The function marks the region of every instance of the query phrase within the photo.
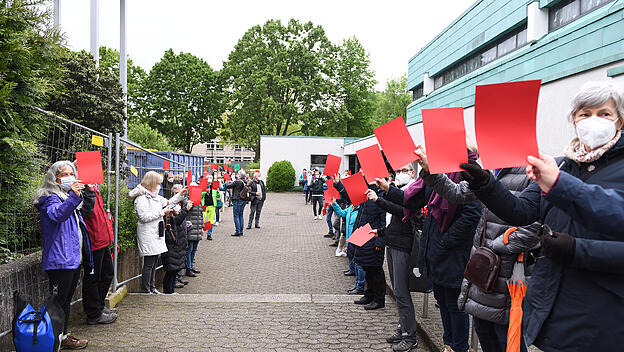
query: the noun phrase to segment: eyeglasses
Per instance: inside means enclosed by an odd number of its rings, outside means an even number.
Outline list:
[[[536,232],[536,237],[540,238],[545,235],[547,235],[545,236],[555,237],[552,230],[547,224],[542,224]]]
[[[396,170],[396,173],[407,173],[412,171],[412,169],[404,168],[402,169],[400,169]]]

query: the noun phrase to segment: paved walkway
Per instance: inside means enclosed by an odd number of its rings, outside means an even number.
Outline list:
[[[153,296],[132,293],[119,304],[120,317],[116,323],[106,326],[86,326],[83,320],[74,321],[70,329],[75,335],[90,338],[90,350],[101,351],[391,351],[391,346],[384,341],[385,336],[392,333],[397,320],[396,307],[392,299],[387,297],[385,309],[367,312],[352,302],[355,297],[344,294],[353,284],[353,279],[342,275],[348,259],[334,257],[334,247],[328,247],[329,240],[321,236],[327,232],[326,221],[314,220],[311,207],[304,205],[303,196],[292,194],[270,194],[263,210],[260,229],[246,230],[244,236],[239,238],[229,236],[233,231],[231,208],[226,208],[221,226],[215,227],[214,241],[201,241],[196,259],[196,266],[202,272],[176,295]],[[416,351],[428,351],[424,346]]]

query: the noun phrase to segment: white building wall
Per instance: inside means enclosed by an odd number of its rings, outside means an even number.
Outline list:
[[[343,156],[344,139],[339,137],[312,137],[290,136],[286,137],[282,136],[261,136],[260,145],[260,162],[262,178],[266,178],[269,167],[276,161],[286,160],[291,162],[296,172],[297,180],[304,168],[310,169],[311,155],[323,155],[332,154],[338,156]],[[346,165],[343,157],[343,163],[340,171],[344,170]]]

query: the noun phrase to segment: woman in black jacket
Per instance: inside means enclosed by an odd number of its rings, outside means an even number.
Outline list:
[[[165,216],[165,240],[168,251],[161,255],[163,267],[165,271],[165,275],[163,279],[163,292],[166,294],[173,294],[175,290],[176,278],[178,272],[186,267],[186,256],[187,240],[186,231],[179,231],[180,225],[183,225],[189,210],[193,207],[193,203],[188,201],[185,207],[176,212],[177,209],[174,209],[173,215]]]

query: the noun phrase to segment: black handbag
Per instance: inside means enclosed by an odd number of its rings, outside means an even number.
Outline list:
[[[487,213],[485,209],[483,220],[483,232],[482,230],[480,245],[471,256],[465,268],[464,277],[472,284],[476,286],[486,293],[491,293],[497,278],[500,267],[501,259],[493,250],[484,246],[487,221],[486,217]]]

